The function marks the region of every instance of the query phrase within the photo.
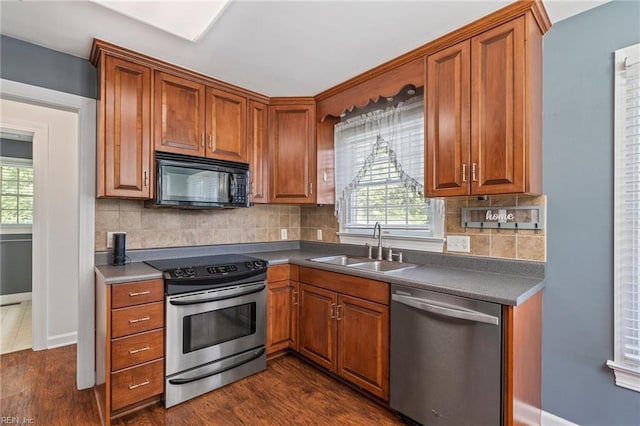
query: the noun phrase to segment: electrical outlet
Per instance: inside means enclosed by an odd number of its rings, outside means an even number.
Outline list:
[[[322,230],[323,229],[318,229],[317,232],[317,240],[321,240],[320,241],[323,239]]]
[[[281,229],[281,240],[286,240],[288,238],[287,235],[287,230],[288,229],[285,228]]]
[[[447,239],[447,251],[452,252],[461,252],[470,253],[470,236],[448,236]]]
[[[126,236],[126,232],[122,231],[114,231],[112,232],[107,232],[107,247],[108,249],[113,248],[113,234],[118,233],[124,233]]]

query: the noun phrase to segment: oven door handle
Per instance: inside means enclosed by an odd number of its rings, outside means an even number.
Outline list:
[[[186,384],[200,380],[214,375],[219,374],[237,367],[252,361],[262,356],[266,352],[264,347],[256,351],[250,358],[244,359],[232,364],[213,371],[198,376],[186,378],[172,379],[168,380],[170,384],[179,385]]]
[[[265,285],[264,284],[257,287],[253,287],[247,290],[235,293],[222,296],[214,297],[203,299],[169,300],[169,304],[182,306],[187,305],[192,305],[212,302],[225,300],[241,296],[257,293],[265,289]]]

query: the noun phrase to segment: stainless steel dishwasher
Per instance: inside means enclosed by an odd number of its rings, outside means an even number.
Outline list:
[[[390,342],[390,405],[405,416],[424,425],[452,425],[497,426],[501,424],[502,362],[501,305],[397,285],[391,285]]]

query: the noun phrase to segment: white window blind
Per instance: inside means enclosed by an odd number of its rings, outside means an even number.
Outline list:
[[[389,237],[428,238],[442,237],[441,222],[433,217],[442,213],[442,200],[424,199],[424,115],[423,96],[419,95],[393,107],[375,111],[343,121],[335,126],[336,213],[342,233],[370,234],[376,221],[382,224],[383,234]]]
[[[615,339],[614,360],[607,363],[615,372],[617,385],[640,391],[640,44],[616,51],[615,60],[616,69],[615,84],[615,195],[614,218],[614,288],[615,310]]]

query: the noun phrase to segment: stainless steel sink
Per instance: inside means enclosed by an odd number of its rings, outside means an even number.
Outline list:
[[[388,273],[401,270],[412,268],[418,265],[407,263],[401,263],[386,261],[374,260],[359,263],[355,263],[347,265],[347,267],[384,273]]]
[[[390,262],[391,261],[368,259],[365,257],[359,257],[343,255],[337,255],[333,256],[329,256],[312,258],[308,260],[316,262],[344,266],[350,268],[365,270],[383,273],[389,273],[415,267],[418,265],[408,263]]]
[[[323,263],[327,263],[336,265],[347,266],[354,264],[365,262],[368,260],[362,257],[355,257],[343,255],[337,255],[335,256],[329,256],[313,258],[309,259],[311,261]]]

